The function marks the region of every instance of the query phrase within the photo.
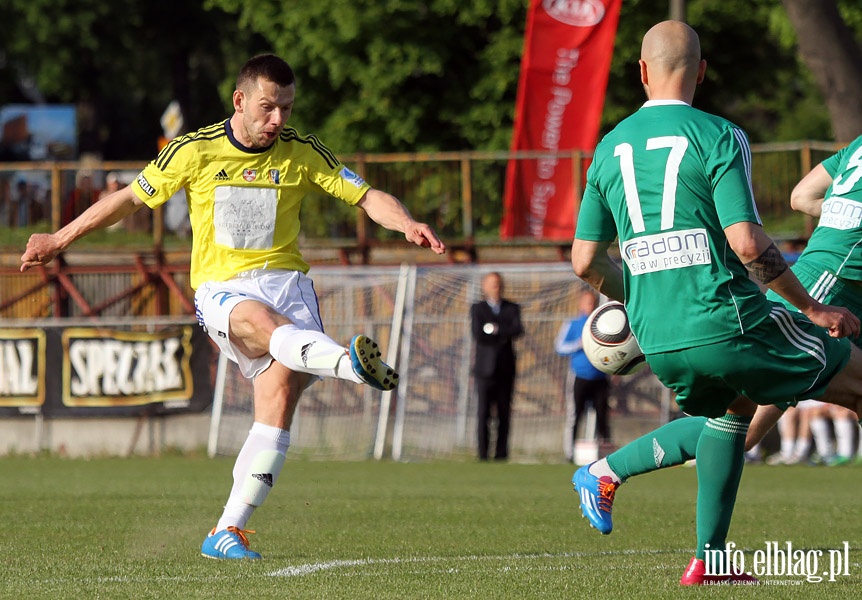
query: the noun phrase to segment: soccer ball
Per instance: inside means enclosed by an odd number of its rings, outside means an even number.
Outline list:
[[[620,302],[612,301],[598,307],[590,314],[585,323],[582,334],[583,349],[588,359],[599,370],[610,375],[629,375],[641,370],[646,364],[645,358],[636,340],[631,332],[624,305]]]

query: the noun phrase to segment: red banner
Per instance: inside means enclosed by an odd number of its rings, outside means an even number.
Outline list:
[[[521,65],[512,146],[513,151],[533,150],[552,153],[578,150],[592,152],[596,144],[622,0],[531,0],[526,26],[525,47]],[[574,189],[574,167],[570,158],[562,157],[510,159],[507,170],[501,238],[522,237],[553,240],[571,240],[574,236],[576,200],[581,191]]]

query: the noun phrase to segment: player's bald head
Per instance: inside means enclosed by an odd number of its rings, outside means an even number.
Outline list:
[[[691,74],[697,74],[701,57],[701,52],[699,38],[696,32],[688,25],[680,21],[669,20],[659,23],[651,28],[645,35],[642,42],[641,59],[649,65],[650,69],[667,73],[685,71]]]

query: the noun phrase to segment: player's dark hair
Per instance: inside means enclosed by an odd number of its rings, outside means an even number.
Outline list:
[[[255,84],[260,77],[283,87],[288,86],[295,83],[295,76],[291,67],[281,58],[273,54],[260,54],[249,59],[241,69],[237,78],[236,88],[241,89],[250,84]]]

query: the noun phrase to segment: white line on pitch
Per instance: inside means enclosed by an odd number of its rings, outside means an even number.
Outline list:
[[[691,552],[687,550],[621,550],[617,551],[548,553],[518,554],[491,556],[474,555],[458,556],[440,556],[430,557],[362,559],[346,560],[337,560],[289,566],[267,574],[271,577],[294,577],[307,575],[322,571],[332,570],[347,567],[382,565],[393,564],[407,564],[445,562],[491,561],[547,559],[576,558],[630,555],[652,555]]]
[[[688,550],[674,549],[672,550],[628,550],[593,552],[539,553],[518,553],[507,555],[476,555],[393,558],[338,560],[285,567],[262,575],[272,577],[293,577],[307,575],[322,571],[354,566],[368,566],[392,564],[424,564],[446,562],[460,562],[499,561],[519,559],[526,560],[575,558],[632,555],[652,555],[688,553]],[[227,574],[223,573],[202,575],[168,575],[150,576],[120,575],[80,578],[67,578],[63,577],[42,579],[35,582],[41,585],[63,585],[69,583],[107,583],[126,584],[163,582],[167,581],[186,582],[197,581],[211,583],[242,579],[248,575]],[[257,561],[224,561],[227,562],[244,563],[250,567]],[[859,563],[850,563],[854,567],[859,567]]]

